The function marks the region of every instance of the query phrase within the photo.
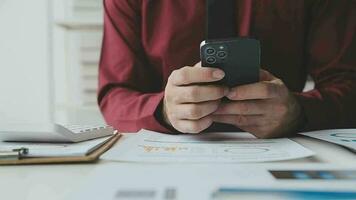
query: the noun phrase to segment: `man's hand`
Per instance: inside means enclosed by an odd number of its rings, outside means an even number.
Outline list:
[[[231,124],[236,126],[243,130],[251,133],[260,138],[267,138],[283,136],[288,134],[296,130],[301,117],[301,108],[295,98],[281,80],[275,77],[268,72],[261,69],[260,74],[260,82],[236,87],[230,90],[230,92],[227,96],[231,101],[223,102],[214,114],[214,121],[217,122]]]
[[[165,91],[165,95],[163,103],[163,115],[165,121],[179,131],[185,133],[198,133],[209,127],[213,122],[212,115],[217,109],[223,97],[228,94],[228,88],[214,84],[215,83],[209,84],[208,83],[217,81],[222,79],[225,75],[223,71],[215,68],[201,67],[201,62],[192,67],[189,66],[173,71],[169,78]]]

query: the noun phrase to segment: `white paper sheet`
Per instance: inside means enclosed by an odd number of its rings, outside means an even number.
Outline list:
[[[102,158],[111,160],[120,161],[145,162],[178,162],[201,163],[207,162],[218,163],[225,163],[258,162],[286,160],[307,157],[313,155],[313,152],[293,141],[289,139],[255,139],[252,135],[245,133],[210,133],[198,135],[169,135],[143,130],[136,135],[129,138],[107,152]]]
[[[130,199],[137,200],[193,200],[204,199],[208,200],[214,190],[222,185],[233,185],[238,182],[249,185],[256,183],[274,182],[274,178],[266,170],[256,167],[249,166],[215,165],[196,165],[192,164],[186,165],[173,165],[169,164],[149,165],[121,163],[111,163],[99,167],[90,175],[86,185],[83,185],[79,190],[75,189],[78,193],[73,195],[71,199],[75,200],[79,199],[94,200],[102,199],[109,200],[126,200]]]
[[[87,180],[85,180],[86,184],[73,188],[74,194],[68,199],[75,200],[79,199],[92,200],[104,199],[107,200],[179,200],[211,200],[214,192],[220,188],[270,189],[302,189],[306,190],[337,191],[355,191],[355,181],[318,181],[314,180],[302,181],[280,181],[276,179],[267,171],[268,167],[263,164],[259,165],[253,164],[246,164],[242,165],[232,164],[210,164],[206,165],[200,164],[153,164],[131,163],[113,163],[107,162],[104,164],[98,165],[94,171],[89,175]],[[270,169],[318,169],[335,170],[343,168],[323,164],[319,165],[304,163],[299,165],[293,164],[280,164],[276,167]],[[246,198],[241,197],[240,199],[246,200]]]
[[[333,143],[349,148],[354,151],[356,152],[356,129],[333,129],[329,130],[324,130],[309,132],[299,133],[303,135],[318,139]]]

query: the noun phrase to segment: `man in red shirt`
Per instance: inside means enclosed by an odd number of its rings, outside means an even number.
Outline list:
[[[121,131],[134,132],[143,128],[163,132],[199,133],[205,130],[227,131],[241,129],[262,138],[285,136],[303,130],[349,127],[356,127],[356,2],[352,0],[264,0],[238,0],[236,13],[238,17],[237,36],[251,36],[260,40],[262,47],[262,69],[260,75],[260,82],[233,88],[229,88],[211,83],[223,78],[224,72],[217,69],[200,67],[199,44],[204,40],[205,20],[205,0],[104,0],[105,17],[103,45],[100,66],[98,101],[102,112],[108,123]],[[308,74],[315,81],[315,89],[302,93]],[[231,101],[220,101],[225,96]]]

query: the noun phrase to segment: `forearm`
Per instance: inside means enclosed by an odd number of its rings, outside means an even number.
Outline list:
[[[155,93],[143,93],[135,91],[120,87],[111,90],[106,94],[100,102],[100,108],[102,113],[108,124],[113,126],[120,131],[125,132],[136,132],[142,129],[146,129],[161,132],[170,132],[160,121],[157,117],[157,111],[163,98],[163,92]]]

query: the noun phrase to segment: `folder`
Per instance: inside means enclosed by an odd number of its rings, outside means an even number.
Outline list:
[[[99,147],[93,151],[86,155],[70,155],[66,156],[64,155],[60,156],[36,157],[25,157],[29,150],[25,147],[21,148],[13,149],[10,151],[4,152],[0,152],[0,165],[15,165],[38,164],[50,164],[73,163],[87,163],[96,162],[100,156],[112,147],[118,140],[122,135],[118,133],[116,133],[107,140]]]

